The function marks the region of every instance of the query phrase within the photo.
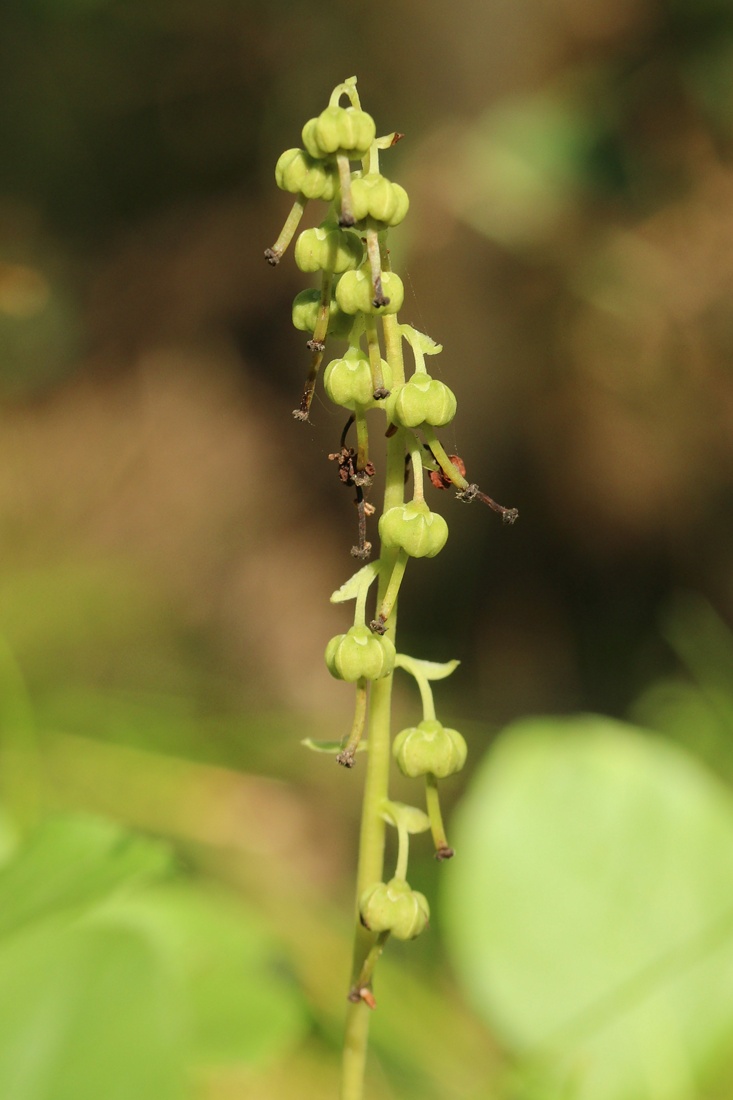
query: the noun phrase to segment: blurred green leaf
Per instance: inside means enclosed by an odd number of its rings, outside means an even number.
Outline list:
[[[719,691],[711,687],[703,691],[695,685],[680,680],[664,679],[655,682],[640,695],[630,709],[630,718],[642,726],[655,730],[676,741],[729,780],[733,780],[733,695]]]
[[[641,725],[656,730],[683,745],[729,780],[733,782],[733,634],[706,600],[694,593],[676,593],[664,610],[661,623],[663,634],[691,678],[664,678],[653,683],[643,691],[630,708],[630,718]]]
[[[172,856],[167,846],[129,832],[110,822],[87,815],[69,815],[50,818],[41,825],[7,865],[0,872],[0,938],[33,922],[66,910],[87,908],[116,891],[149,882],[172,870]]]
[[[159,956],[138,932],[130,928],[88,924],[67,930],[52,922],[0,946],[0,1095],[12,1100],[183,1100],[185,1059],[180,1001]]]
[[[733,700],[733,634],[730,629],[707,601],[695,592],[677,593],[669,602],[662,617],[661,629],[664,637],[702,689],[713,689],[724,692]]]
[[[443,904],[447,935],[459,971],[478,1008],[533,1071],[535,1083],[521,1096],[567,1096],[582,1100],[635,1100],[640,1097],[688,1100],[700,1096],[701,1081],[723,1057],[733,1031],[733,802],[720,784],[682,751],[612,720],[588,716],[575,719],[538,719],[517,724],[504,734],[476,774],[452,830],[460,857],[445,884]]]
[[[151,891],[115,907],[114,913],[139,925],[156,941],[162,953],[170,955],[180,974],[184,1001],[189,1005],[191,1032],[187,1046],[189,1059],[201,1064],[219,1064],[239,1061],[258,1065],[282,1054],[302,1036],[307,1023],[305,1004],[294,981],[288,975],[273,938],[256,914],[230,898],[183,882]]]

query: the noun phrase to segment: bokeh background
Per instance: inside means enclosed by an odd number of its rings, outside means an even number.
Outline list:
[[[457,393],[460,414],[443,439],[487,493],[521,513],[512,529],[487,510],[434,494],[452,529],[446,552],[410,570],[401,605],[402,648],[435,661],[461,658],[460,670],[439,689],[441,715],[467,736],[476,768],[505,724],[527,717],[598,713],[652,730],[719,786],[733,775],[733,393],[733,9],[728,0],[402,0],[372,4],[293,0],[5,0],[0,15],[0,673],[8,818],[31,819],[39,802],[103,867],[116,843],[106,827],[171,853],[175,871],[216,924],[240,905],[253,957],[266,958],[277,1004],[260,1045],[241,1039],[264,1015],[250,971],[225,967],[207,997],[223,1008],[201,1053],[186,1054],[185,1085],[146,1071],[128,1095],[231,1099],[335,1095],[349,947],[360,777],[300,747],[302,737],[339,738],[350,724],[351,691],[329,679],[321,661],[326,640],[348,623],[327,597],[352,571],[353,508],[326,456],[337,447],[343,415],[319,395],[307,426],[291,420],[308,362],[301,335],[290,327],[290,301],[305,283],[288,255],[274,272],[263,262],[291,202],[273,183],[273,165],[338,83],[353,73],[379,131],[406,133],[382,167],[410,191],[411,213],[390,244],[408,292],[401,317],[445,346],[436,369]],[[456,919],[443,928],[431,853],[416,843],[412,880],[434,900],[433,933],[385,960],[370,1077],[373,1097],[559,1097],[507,1075],[514,1048],[450,958]],[[124,1080],[130,1060],[87,1066],[87,1043],[42,1086],[9,1077],[8,1100],[102,1097],[114,1064]],[[594,1096],[724,1097],[733,1077],[723,1057],[707,1083]],[[34,1029],[7,1021],[6,1048],[40,1064]],[[46,956],[30,942],[27,967],[0,979],[27,991]],[[33,865],[44,882],[67,857],[52,836]],[[471,793],[471,769],[445,789],[448,807]],[[414,720],[416,695],[399,686],[398,720]],[[68,998],[59,994],[48,1035],[59,1033]],[[72,952],[64,973],[81,982]],[[21,911],[14,934],[31,935]],[[733,1030],[726,1018],[715,1049]]]

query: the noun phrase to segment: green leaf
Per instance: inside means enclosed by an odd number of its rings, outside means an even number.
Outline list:
[[[183,1100],[185,1054],[179,993],[156,952],[135,929],[88,923],[70,930],[52,922],[19,936],[0,948],[0,1096],[19,1100]]]
[[[114,906],[114,915],[144,929],[163,955],[173,958],[179,971],[182,995],[190,1016],[191,1033],[188,1045],[189,1059],[204,1065],[239,1061],[255,1066],[281,1055],[301,1038],[308,1024],[304,1001],[272,936],[251,910],[224,894],[183,883],[153,889]]]
[[[430,830],[430,821],[426,813],[415,807],[403,803],[389,800],[383,804],[382,817],[389,823],[397,827],[403,827],[410,834],[417,834]]]
[[[310,738],[301,739],[301,744],[315,752],[331,754],[337,754],[342,750],[344,741],[317,740]],[[357,753],[367,749],[367,741],[360,741],[356,748]]]
[[[428,680],[442,680],[451,675],[459,665],[460,661],[455,659],[444,663],[440,663],[414,658],[404,654],[396,654],[395,666],[403,669],[416,677],[422,677]]]
[[[167,846],[129,832],[109,821],[85,815],[60,815],[46,820],[0,871],[0,937],[28,924],[63,910],[89,907],[115,891],[148,882],[170,872],[174,862]]]
[[[364,566],[331,595],[330,602],[339,603],[358,598],[362,591],[370,586],[379,573],[379,561],[371,562]]]
[[[428,335],[421,332],[410,325],[401,323],[398,327],[401,334],[408,342],[411,346],[426,355],[432,355],[440,353],[443,349],[442,345],[438,344]]]
[[[545,1083],[543,1091],[531,1090],[526,1096],[568,1096],[578,1100],[695,1100],[733,1035],[733,803],[727,791],[690,756],[661,740],[610,720],[590,716],[571,720],[538,719],[518,724],[504,734],[479,769],[451,830],[462,856],[444,883],[443,910],[450,947],[464,982],[480,1011]]]

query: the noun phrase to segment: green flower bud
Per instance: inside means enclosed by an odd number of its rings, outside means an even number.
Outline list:
[[[373,223],[379,223],[374,228],[392,227],[397,226],[406,216],[409,206],[409,198],[405,189],[398,184],[393,183],[379,173],[369,173],[363,176],[352,178],[352,206],[355,219],[359,222],[368,219]]]
[[[416,778],[430,773],[441,780],[461,770],[465,763],[467,752],[466,742],[458,731],[445,727],[436,720],[423,720],[418,726],[404,729],[396,736],[393,745],[393,755],[400,769],[405,776]]]
[[[313,333],[315,328],[319,310],[321,294],[319,290],[314,288],[300,292],[293,301],[292,314],[293,326],[300,331]],[[337,338],[346,338],[354,325],[354,318],[344,313],[338,306],[336,299],[332,296],[329,307],[328,335]]]
[[[342,154],[352,159],[359,159],[365,156],[376,136],[376,128],[373,120],[369,114],[357,108],[333,105],[328,107],[316,118],[310,119],[305,125],[302,132],[303,143],[312,157],[321,158]]]
[[[387,883],[377,883],[369,887],[362,893],[359,905],[361,920],[368,929],[375,932],[388,931],[398,939],[405,940],[413,939],[423,931],[429,921],[430,913],[428,902],[424,895],[411,889],[408,883],[402,879],[394,878]]]
[[[438,554],[448,539],[448,526],[443,517],[437,513],[432,512],[424,501],[412,501],[403,505],[390,508],[379,519],[379,533],[383,547],[403,549],[410,557],[433,557]]]
[[[336,292],[338,304],[344,313],[353,314],[359,312],[382,315],[396,313],[402,306],[404,298],[404,289],[401,279],[393,272],[382,272],[382,287],[384,295],[390,299],[389,304],[381,307],[374,307],[373,302],[374,293],[369,265],[354,271],[347,271],[340,280]]]
[[[347,633],[338,635],[330,640],[325,650],[325,660],[329,671],[335,678],[355,683],[359,679],[375,680],[387,675],[393,670],[396,653],[394,645],[386,635],[382,636],[372,633],[366,625],[356,625],[351,627]]]
[[[296,242],[294,253],[296,265],[304,272],[311,272],[325,270],[338,274],[359,267],[363,258],[363,246],[361,240],[355,233],[331,226],[321,226],[301,233]]]
[[[296,148],[286,150],[279,158],[275,168],[275,177],[277,185],[280,189],[294,194],[301,193],[308,199],[322,199],[330,202],[338,191],[339,181],[338,173],[335,165],[315,159],[303,150]]]
[[[377,404],[373,397],[374,387],[369,358],[360,348],[350,348],[342,359],[333,359],[327,366],[324,373],[324,387],[330,399],[336,404],[353,411],[356,407],[369,408]],[[383,384],[386,389],[390,388],[392,376],[391,367],[387,361],[381,360]]]
[[[388,417],[402,427],[413,428],[425,424],[435,427],[440,427],[449,423],[455,415],[457,404],[455,396],[448,386],[425,373],[417,372],[404,384],[395,388],[388,401],[386,408]]]

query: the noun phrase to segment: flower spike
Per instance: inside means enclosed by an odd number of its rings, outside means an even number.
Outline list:
[[[295,418],[308,421],[319,375],[326,395],[347,417],[338,446],[327,458],[335,462],[340,483],[353,489],[358,533],[350,554],[361,563],[372,553],[366,522],[375,509],[367,499],[373,478],[375,442],[384,440],[384,502],[378,522],[379,556],[363,565],[330,598],[335,604],[355,600],[353,625],[330,639],[323,655],[330,675],[351,687],[354,701],[352,728],[341,740],[305,741],[310,749],[334,755],[341,766],[351,770],[360,751],[369,752],[361,822],[356,896],[358,921],[354,943],[344,1048],[344,1096],[361,1097],[366,1050],[365,1013],[377,1006],[373,986],[375,969],[389,938],[411,940],[428,927],[430,912],[426,896],[410,887],[407,876],[410,834],[430,833],[438,861],[453,857],[441,812],[438,785],[461,768],[466,758],[466,740],[437,718],[432,683],[451,674],[458,662],[435,663],[398,654],[395,647],[398,599],[411,559],[435,557],[447,543],[448,524],[424,499],[424,472],[437,489],[452,488],[461,500],[479,499],[511,524],[517,511],[500,506],[468,480],[461,458],[446,454],[435,432],[452,421],[457,409],[456,395],[440,378],[429,375],[425,359],[443,349],[426,334],[398,320],[406,292],[399,274],[392,270],[388,236],[410,211],[407,191],[380,171],[380,158],[403,137],[398,131],[378,135],[373,118],[362,109],[354,76],[335,86],[326,107],[304,124],[301,148],[286,149],[276,165],[276,184],[295,198],[282,231],[265,257],[275,267],[292,239],[296,264],[304,274],[317,274],[318,284],[298,293],[292,308],[293,325],[308,335],[309,369]],[[391,720],[392,676],[397,667],[413,675],[419,689],[423,716],[393,735]],[[396,769],[424,784],[424,809],[389,800],[390,772]],[[317,200],[328,204],[320,225],[296,233],[306,202]],[[397,858],[392,877],[384,874],[385,820],[397,829]],[[326,343],[343,339],[347,345],[324,360]],[[404,343],[413,351],[414,369],[405,369]]]

